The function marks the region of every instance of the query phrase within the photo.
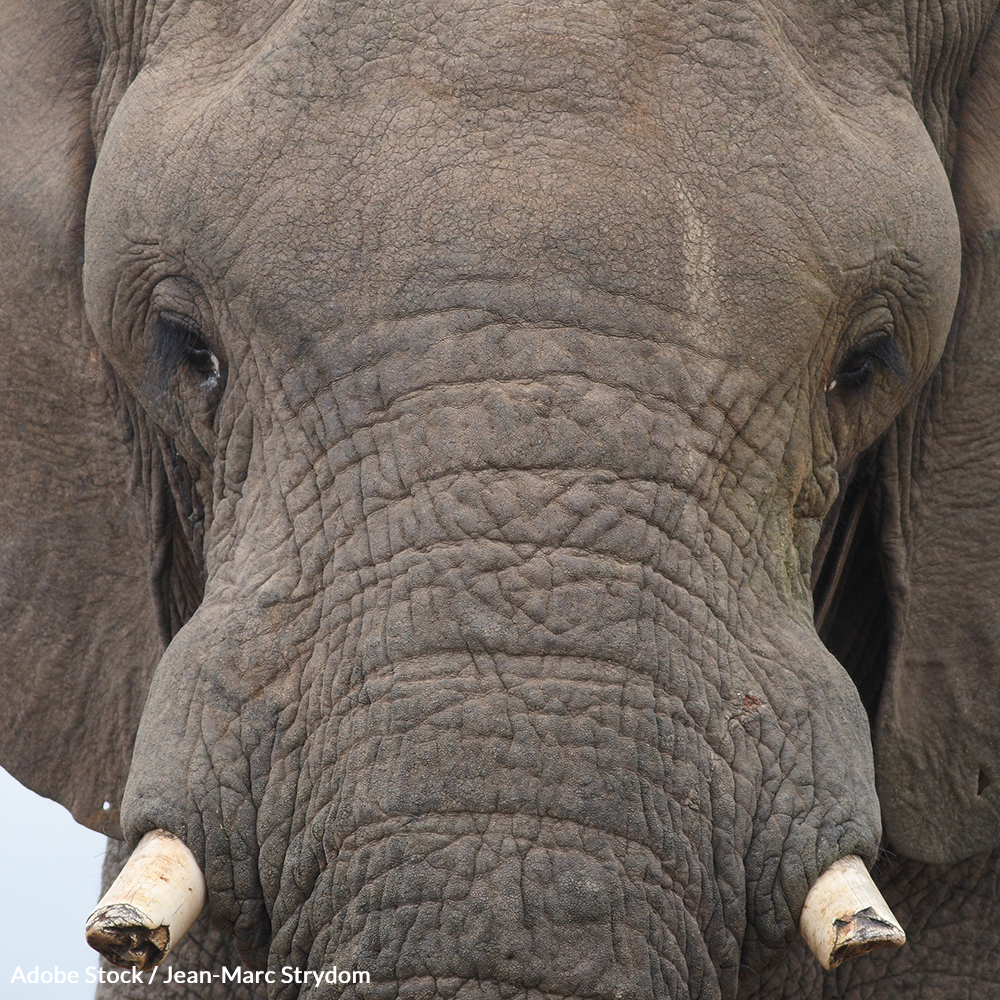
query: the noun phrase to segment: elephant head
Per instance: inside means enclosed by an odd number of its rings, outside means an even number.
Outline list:
[[[735,997],[739,975],[780,959],[812,885],[839,858],[876,859],[885,824],[893,849],[931,860],[957,859],[998,845],[1000,774],[993,736],[1000,700],[987,678],[997,647],[997,310],[1000,297],[1000,29],[994,0],[966,4],[580,2],[124,2],[57,0],[3,7],[2,424],[3,763],[22,781],[132,846],[153,829],[179,836],[204,872],[212,918],[254,967],[365,968],[388,996]]]

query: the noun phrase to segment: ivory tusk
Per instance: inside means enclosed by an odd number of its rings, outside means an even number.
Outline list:
[[[195,922],[206,902],[206,886],[204,877],[191,851],[178,837],[164,830],[154,830],[144,836],[111,887],[87,920],[86,935],[88,943],[114,965],[124,968],[152,969],[160,963]]]
[[[800,919],[800,932],[810,949],[825,969],[833,969],[845,961],[881,948],[902,946],[905,942],[905,935],[868,872],[863,860],[858,855],[849,855],[835,862],[816,881],[807,895]]]

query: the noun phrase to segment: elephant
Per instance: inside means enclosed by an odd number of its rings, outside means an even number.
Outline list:
[[[994,998],[1000,993],[1000,605],[1000,15],[997,0],[460,0],[5,0],[1,7],[0,476],[0,764],[109,839],[107,883],[152,830],[178,838],[203,874],[208,906],[160,969],[240,970],[241,979],[101,984],[100,997],[737,999]],[[869,869],[909,939],[824,971],[799,938],[800,916],[823,874],[850,857]],[[367,972],[344,986],[333,969]]]

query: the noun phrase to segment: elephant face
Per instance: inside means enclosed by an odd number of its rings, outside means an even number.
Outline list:
[[[912,566],[936,559],[909,489],[923,473],[910,456],[952,415],[963,426],[989,412],[988,314],[998,287],[983,243],[998,202],[993,173],[992,2],[933,21],[864,4],[718,5],[314,3],[93,5],[92,33],[82,4],[10,13],[11,115],[25,135],[7,149],[11,247],[4,378],[38,384],[36,356],[56,365],[67,401],[4,408],[2,431],[29,474],[3,488],[30,503],[5,507],[3,660],[21,719],[76,691],[79,733],[46,755],[16,742],[6,750],[13,771],[96,825],[135,841],[154,828],[181,836],[206,872],[212,916],[256,967],[363,968],[397,995],[735,996],[739,967],[764,968],[791,940],[809,886],[838,857],[876,857],[883,832],[863,689],[879,727],[879,786],[890,823],[916,856],[983,849],[989,801],[948,844],[913,816],[925,793],[900,698],[908,664],[946,656],[907,618]],[[950,366],[963,371],[963,345],[979,359],[978,391],[945,406]],[[861,602],[893,608],[852,654]],[[821,580],[824,637],[856,677],[822,643],[812,620],[814,579]],[[41,583],[24,584],[23,561],[38,551]],[[42,106],[51,146],[32,159]],[[884,551],[883,570],[860,558],[869,542]]]

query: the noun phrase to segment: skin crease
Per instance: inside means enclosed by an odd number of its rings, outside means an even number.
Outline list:
[[[0,664],[15,679],[11,732],[72,682],[95,752],[129,763],[95,783],[80,748],[69,747],[70,771],[15,739],[3,752],[23,781],[64,800],[82,820],[123,832],[130,845],[155,826],[183,837],[205,868],[214,931],[203,921],[171,957],[176,965],[370,969],[368,997],[732,997],[994,996],[1000,972],[949,943],[963,926],[997,926],[990,796],[970,801],[968,829],[951,839],[919,821],[934,769],[916,767],[905,699],[914,664],[962,657],[962,634],[935,651],[927,609],[941,588],[954,609],[972,608],[959,567],[934,575],[950,498],[990,493],[989,463],[953,461],[994,403],[997,57],[993,3],[927,10],[887,4],[311,3],[184,4],[41,6],[30,19],[9,11],[8,106],[25,139],[10,148],[3,231],[27,234],[4,277],[5,389],[56,362],[76,406],[55,422],[44,408],[4,409],[0,435],[17,444],[25,475],[4,481],[6,634]],[[876,869],[911,943],[823,977],[792,941],[805,892],[832,860],[855,851],[873,862],[883,842],[877,783],[896,859]],[[810,573],[820,539],[845,592],[885,596],[892,604],[874,757],[859,685],[866,657],[833,658],[814,629]],[[865,516],[884,568],[870,578],[827,518],[849,473],[871,484]],[[114,558],[93,630],[67,568],[91,577],[105,548]],[[20,564],[42,534],[55,554],[31,593],[16,592]],[[946,761],[969,693],[957,676],[950,727],[920,754]],[[968,743],[943,772],[990,776],[983,748]],[[88,469],[90,493],[52,487],[65,467]],[[853,623],[833,611],[823,637],[836,650]],[[119,532],[104,522],[105,494],[130,513]],[[994,650],[986,627],[976,630],[979,664]],[[354,996],[353,988],[319,987],[303,997]],[[228,996],[219,985],[158,995]]]

